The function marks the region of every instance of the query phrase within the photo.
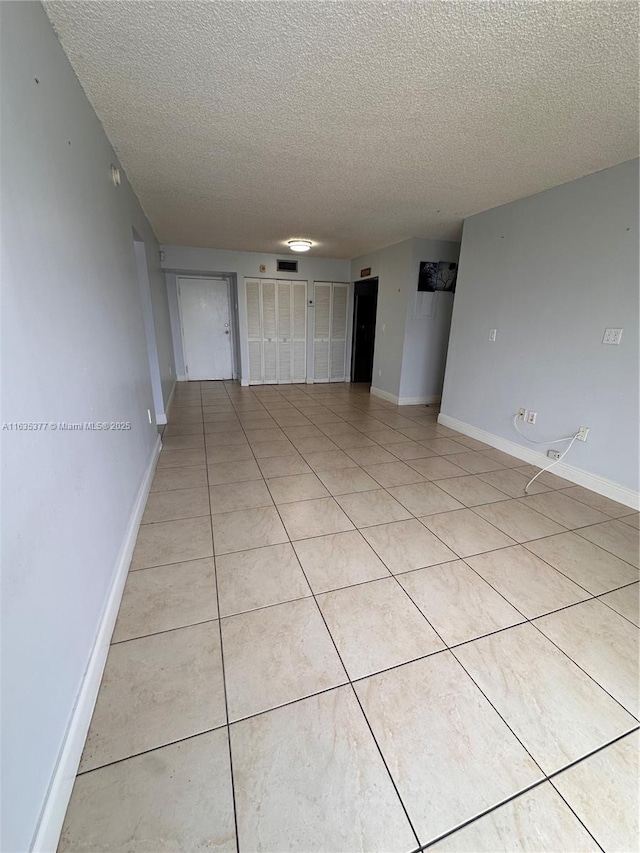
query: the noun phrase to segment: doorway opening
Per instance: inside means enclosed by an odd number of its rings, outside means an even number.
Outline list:
[[[156,338],[156,334],[145,246],[144,242],[133,228],[133,244],[145,332],[145,336],[156,422],[158,424],[165,424],[167,420],[162,389],[162,382]]]
[[[228,380],[234,378],[234,348],[230,285],[228,278],[177,277],[177,292],[185,370],[187,381]]]
[[[353,344],[351,366],[351,382],[371,383],[373,370],[376,319],[378,287],[378,277],[356,281],[354,291]]]

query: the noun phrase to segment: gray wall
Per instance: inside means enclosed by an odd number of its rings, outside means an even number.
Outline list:
[[[459,244],[454,242],[417,239],[411,239],[354,259],[351,263],[351,280],[360,279],[360,269],[371,267],[371,276],[377,276],[379,281],[373,376],[372,387],[398,398],[423,398],[436,396],[440,393],[450,314],[451,295],[436,294],[438,309],[432,318],[416,316],[416,295],[420,261],[458,260]]]
[[[576,443],[565,460],[568,464],[638,492],[638,161],[635,160],[469,218],[465,222],[442,405],[443,413],[519,444],[532,447],[513,430],[512,417],[521,406],[538,412],[537,426],[528,428],[535,439],[553,438],[571,434],[582,425],[592,429],[586,444]],[[605,327],[625,328],[620,346],[601,344]],[[487,338],[492,327],[498,330],[497,341],[491,344]]]
[[[158,438],[146,414],[153,406],[132,229],[144,239],[154,300],[160,303],[165,281],[158,264],[158,244],[126,179],[118,190],[110,181],[110,165],[116,158],[75,76],[39,2],[0,3],[2,50],[2,421],[131,421],[133,429],[125,432],[2,432],[2,836],[0,850],[23,851],[30,845],[86,667],[137,494]],[[168,368],[172,366],[170,335],[158,343],[168,391]]]
[[[178,370],[182,372],[184,363],[177,313],[178,308],[174,270],[186,274],[235,275],[237,280],[237,299],[240,336],[239,347],[239,374],[242,381],[248,382],[248,351],[246,329],[246,294],[244,284],[245,277],[283,278],[309,281],[308,298],[311,298],[311,292],[314,281],[349,282],[350,264],[347,260],[316,258],[303,255],[294,256],[287,249],[280,255],[173,246],[162,246],[165,256],[163,267],[167,271],[167,286],[174,333],[174,341]],[[307,376],[312,379],[313,371],[312,350],[313,308],[308,313],[309,324],[307,340]],[[277,258],[298,259],[298,273],[277,273],[276,268]],[[266,265],[266,273],[259,272],[260,265]]]

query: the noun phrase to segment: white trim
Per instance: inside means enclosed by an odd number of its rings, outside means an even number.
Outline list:
[[[250,383],[248,379],[242,378],[240,380],[241,387],[248,387]]]
[[[156,413],[156,425],[166,425],[168,421],[168,417],[173,400],[176,385],[176,381],[174,380],[168,400],[162,413]]]
[[[182,382],[184,382],[189,381],[187,376],[185,375],[178,375],[177,377],[177,381]]]
[[[97,697],[132,555],[161,447],[161,440],[158,436],[137,495],[113,574],[113,579],[99,623],[94,643],[64,738],[41,813],[31,850],[35,853],[52,853],[57,849],[58,843]]]
[[[410,405],[430,404],[440,402],[441,396],[437,395],[414,397],[399,397],[395,395],[378,388],[371,386],[370,391],[371,394],[399,406]]]
[[[598,475],[594,475],[563,462],[559,462],[553,469],[553,473],[567,480],[636,510],[640,509],[640,494],[626,487]],[[476,439],[517,458],[541,468],[545,467],[550,464],[550,460],[542,453],[501,437],[442,413],[438,417],[438,422],[458,432]]]

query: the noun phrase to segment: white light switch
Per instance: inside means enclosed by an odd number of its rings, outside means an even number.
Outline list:
[[[495,342],[497,337],[497,329],[491,329],[489,333],[489,341],[491,342]]]
[[[602,342],[604,344],[613,345],[619,345],[621,340],[623,329],[619,328],[607,328],[605,330]]]

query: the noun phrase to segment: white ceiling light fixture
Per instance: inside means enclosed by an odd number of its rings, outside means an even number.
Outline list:
[[[312,246],[312,241],[305,239],[294,239],[288,241],[288,245],[291,250],[295,252],[306,252],[310,250]]]

